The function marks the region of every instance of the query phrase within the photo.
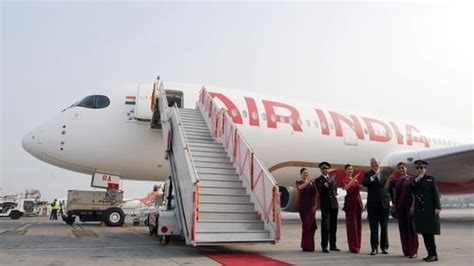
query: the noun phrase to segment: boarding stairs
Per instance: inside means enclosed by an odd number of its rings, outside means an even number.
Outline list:
[[[261,242],[276,243],[280,237],[280,227],[281,221],[278,186],[274,179],[254,153],[237,128],[228,113],[220,109],[207,90],[203,88],[200,93],[200,98],[196,109],[185,109],[168,103],[164,86],[158,79],[154,86],[156,98],[155,109],[159,109],[162,126],[164,143],[167,143],[167,158],[170,163],[178,216],[186,243],[193,246],[232,243],[256,243]]]

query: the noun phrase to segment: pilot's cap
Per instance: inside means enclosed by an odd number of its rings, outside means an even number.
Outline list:
[[[420,166],[425,166],[429,165],[426,161],[422,160],[416,160],[414,163],[415,165]]]
[[[330,163],[329,163],[325,161],[324,161],[319,164],[319,168],[323,168],[321,167],[326,166],[329,168],[331,168],[331,167]]]

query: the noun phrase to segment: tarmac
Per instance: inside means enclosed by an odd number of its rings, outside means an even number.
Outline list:
[[[421,259],[427,255],[421,236],[419,237],[420,245],[417,259],[405,258],[402,253],[396,220],[391,220],[389,226],[390,254],[370,256],[369,227],[364,214],[362,242],[362,251],[358,254],[348,253],[344,217],[344,213],[340,210],[338,228],[338,245],[342,252],[322,253],[319,247],[320,231],[316,232],[315,241],[317,249],[313,253],[301,252],[299,248],[301,229],[298,215],[294,213],[283,213],[282,238],[278,244],[234,244],[222,246],[211,246],[197,247],[187,246],[177,238],[166,246],[160,246],[158,239],[148,235],[148,228],[144,226],[133,226],[129,218],[125,227],[106,227],[96,223],[79,223],[69,226],[60,220],[52,221],[45,217],[23,217],[18,220],[0,218],[0,265],[220,265],[208,256],[223,254],[238,255],[248,253],[254,253],[295,265],[404,265],[427,264]],[[440,261],[433,263],[437,265],[474,265],[474,209],[444,209],[441,215],[441,235],[436,237]]]

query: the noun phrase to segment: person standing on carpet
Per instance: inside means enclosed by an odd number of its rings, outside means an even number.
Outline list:
[[[361,246],[361,231],[362,225],[361,220],[363,205],[360,194],[360,185],[356,175],[356,177],[353,176],[353,169],[352,165],[348,164],[344,167],[346,176],[340,181],[340,185],[346,192],[343,210],[345,213],[346,227],[347,239],[350,252],[355,253],[359,253]]]
[[[308,170],[305,167],[300,170],[300,180],[296,181],[296,187],[299,193],[299,212],[300,218],[302,222],[302,231],[301,246],[302,250],[306,252],[310,252],[314,251],[314,237],[317,226],[315,216],[316,211],[317,207],[316,197],[317,193],[316,187],[313,181],[308,178],[309,174]]]

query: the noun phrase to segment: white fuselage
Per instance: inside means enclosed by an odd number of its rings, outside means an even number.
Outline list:
[[[266,96],[262,97],[236,91],[208,88],[225,108],[230,109],[235,121],[258,156],[271,171],[281,186],[293,185],[298,173],[295,167],[307,166],[314,167],[321,161],[330,161],[336,168],[348,163],[358,167],[366,167],[371,157],[379,158],[382,165],[386,165],[391,154],[404,151],[429,149],[462,144],[470,141],[457,136],[444,137],[437,135],[421,125],[381,119],[380,117],[351,114],[315,105],[274,99]],[[77,106],[67,108],[54,118],[40,126],[25,136],[23,140],[23,147],[34,156],[43,161],[70,170],[87,174],[102,173],[120,176],[122,179],[159,181],[167,179],[170,174],[168,162],[165,160],[161,130],[151,128],[148,119],[136,119],[137,106],[149,104],[148,98],[144,100],[143,93],[137,96],[137,89],[131,89],[105,94],[109,99],[111,104],[104,108],[93,109]],[[165,88],[184,91],[184,108],[195,108],[198,99],[200,86],[165,84]],[[463,182],[463,180],[451,180],[451,182]],[[150,84],[149,95],[153,91]]]

